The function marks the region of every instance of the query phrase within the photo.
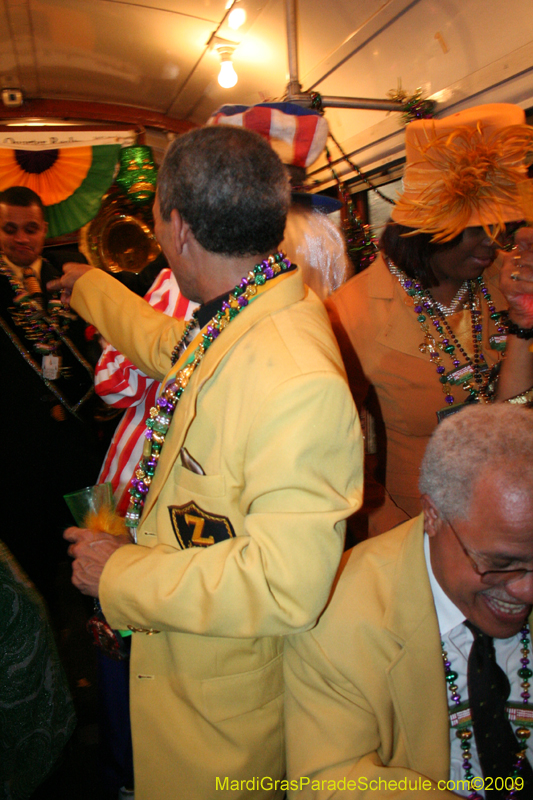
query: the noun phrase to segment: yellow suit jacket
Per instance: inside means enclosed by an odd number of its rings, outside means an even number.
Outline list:
[[[284,745],[282,723],[282,635],[310,628],[323,608],[342,552],[345,520],[361,503],[362,445],[357,415],[346,381],[342,363],[324,308],[295,272],[255,299],[216,339],[192,377],[174,415],[138,530],[138,545],[124,546],[109,559],[99,584],[103,611],[113,627],[160,631],[151,635],[134,632],[131,665],[131,698],[136,800],[199,800],[224,794],[215,783],[216,778],[242,781],[265,776],[278,779],[284,775]],[[182,332],[182,323],[155,311],[111,278],[94,270],[76,282],[72,306],[144,372],[162,381],[170,365],[170,355]],[[237,790],[227,790],[227,797],[282,797],[279,789]],[[179,458],[182,447],[203,469],[204,475],[187,470]]]
[[[386,433],[386,488],[398,506],[410,516],[420,513],[418,484],[419,468],[429,438],[437,425],[436,412],[446,406],[445,397],[435,366],[419,348],[424,336],[413,309],[413,305],[396,278],[392,276],[380,255],[369,268],[348,281],[325,302],[342,352],[355,400],[360,408],[370,384],[374,387]],[[481,348],[490,367],[500,355],[490,347],[489,336],[496,334],[496,325],[489,317],[488,305],[482,301],[483,337]],[[498,288],[499,261],[484,272],[484,280],[498,311],[508,306]],[[471,313],[462,311],[450,318],[462,344],[471,341]],[[402,516],[383,516],[375,533],[387,531],[401,520]],[[458,404],[468,396],[459,386],[452,390]],[[444,363],[447,371],[452,368],[450,359],[444,355]],[[470,345],[465,349],[471,354],[473,349]]]
[[[322,781],[355,780],[359,788],[355,791],[332,790],[312,791],[309,784],[302,793],[292,792],[289,797],[322,799],[346,797],[351,799],[408,797],[412,800],[426,800],[438,783],[449,779],[449,732],[446,687],[438,626],[423,550],[423,515],[389,532],[356,546],[349,552],[329,606],[314,630],[287,639],[285,653],[287,764],[289,780],[298,780],[303,776]],[[407,790],[387,790],[384,782],[379,792],[371,781],[401,781],[407,777]],[[457,795],[438,790],[438,798],[451,798]],[[430,788],[420,788],[420,780],[431,780]]]

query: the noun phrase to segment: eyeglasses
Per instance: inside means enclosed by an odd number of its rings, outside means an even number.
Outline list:
[[[483,582],[492,585],[507,583],[522,579],[526,574],[533,573],[533,569],[525,569],[525,568],[510,570],[489,570],[481,571],[476,562],[461,540],[455,529],[449,520],[445,518],[445,521],[450,528],[464,553],[468,559],[473,569]]]

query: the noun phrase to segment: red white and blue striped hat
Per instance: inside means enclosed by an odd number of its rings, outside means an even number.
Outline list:
[[[208,125],[226,124],[246,128],[254,131],[265,137],[285,165],[306,168],[316,160],[324,149],[329,131],[326,119],[315,111],[290,103],[263,103],[252,106],[236,105],[224,105],[213,114],[208,121]]]
[[[312,193],[304,184],[306,167],[310,166],[324,150],[329,132],[328,124],[325,118],[315,111],[292,103],[282,102],[280,103],[263,103],[252,106],[236,105],[227,105],[220,107],[209,119],[206,125],[217,125],[224,124],[247,128],[263,136],[291,172],[292,193],[293,201],[302,204],[312,206],[328,214],[343,207],[341,201],[328,196]]]

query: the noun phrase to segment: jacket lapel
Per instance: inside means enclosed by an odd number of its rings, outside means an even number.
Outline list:
[[[178,404],[162,449],[159,463],[147,499],[142,518],[143,520],[153,507],[162,488],[167,480],[182,447],[189,428],[196,415],[197,398],[206,382],[212,377],[222,360],[238,341],[243,336],[255,325],[267,316],[304,298],[306,293],[300,268],[293,272],[287,273],[281,280],[255,299],[230,323],[213,343],[193,374]]]
[[[382,299],[388,302],[389,311],[386,321],[377,334],[376,341],[387,348],[412,356],[427,360],[427,356],[419,351],[419,346],[423,341],[424,337],[420,327],[416,321],[411,301],[406,294],[395,277],[391,274],[381,255],[377,259],[374,269],[369,272],[369,279],[368,290],[370,298]]]
[[[406,542],[398,564],[392,596],[394,600],[388,611],[385,623],[389,631],[402,647],[400,654],[389,670],[389,686],[399,724],[404,733],[409,762],[412,768],[436,781],[449,779],[450,745],[447,699],[438,626],[423,550],[423,515],[420,515]]]

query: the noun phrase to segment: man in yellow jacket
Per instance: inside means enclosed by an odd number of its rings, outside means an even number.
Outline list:
[[[136,545],[86,530],[69,529],[74,582],[84,593],[98,596],[111,627],[132,630],[131,700],[136,800],[204,800],[215,796],[281,798],[284,794],[283,690],[281,664],[282,636],[311,628],[324,607],[343,548],[345,520],[361,503],[362,449],[359,422],[323,304],[304,285],[299,271],[277,252],[289,203],[289,183],[280,160],[261,137],[246,130],[224,127],[199,129],[178,138],[170,147],[160,172],[155,208],[156,233],[184,295],[201,304],[196,317],[199,330],[158,313],[99,270],[71,266],[59,283],[75,309],[147,374],[163,382],[163,390],[148,424],[145,457],[136,473],[127,523],[136,528]]]
[[[435,430],[422,463],[420,485],[425,513],[355,547],[345,556],[331,601],[315,629],[286,639],[285,666],[286,675],[287,767],[291,800],[383,800],[467,797],[474,800],[533,797],[533,744],[530,729],[533,719],[531,699],[531,631],[533,596],[533,428],[530,410],[503,403],[472,406],[448,418]]]

